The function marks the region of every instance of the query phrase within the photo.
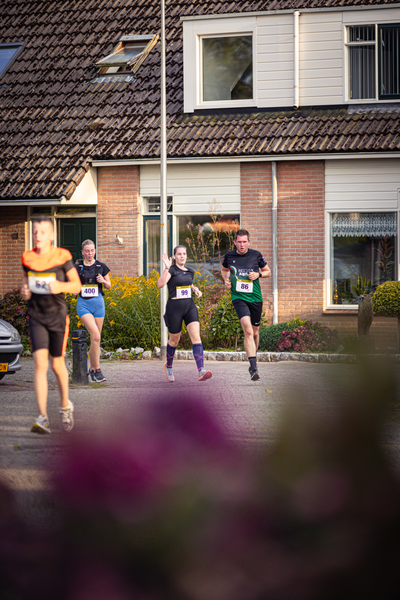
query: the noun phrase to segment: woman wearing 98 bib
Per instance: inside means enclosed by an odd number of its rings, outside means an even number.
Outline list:
[[[198,381],[204,381],[212,377],[212,373],[204,368],[204,356],[200,333],[198,310],[192,298],[193,292],[199,299],[203,293],[193,285],[194,270],[185,266],[187,258],[186,247],[178,246],[174,248],[173,256],[175,263],[165,253],[162,258],[165,268],[157,283],[159,289],[167,284],[169,296],[164,317],[169,333],[169,338],[167,346],[167,361],[164,365],[164,370],[167,381],[171,382],[175,380],[172,367],[175,351],[180,339],[183,321],[184,321],[193,346],[193,353],[198,371]]]
[[[89,381],[93,383],[99,383],[107,381],[100,369],[100,346],[101,334],[105,313],[105,308],[103,286],[106,290],[111,288],[111,283],[109,275],[110,269],[103,263],[95,259],[96,249],[93,241],[89,240],[85,240],[82,244],[82,250],[83,260],[78,261],[75,266],[81,281],[82,286],[77,305],[77,313],[80,319],[90,334],[90,347],[89,356],[90,360]]]

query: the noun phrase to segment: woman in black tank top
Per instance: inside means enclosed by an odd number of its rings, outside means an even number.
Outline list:
[[[204,368],[204,356],[200,333],[198,310],[192,298],[192,294],[199,298],[202,296],[202,292],[193,284],[194,271],[185,265],[187,258],[187,252],[185,246],[177,246],[174,250],[173,259],[164,254],[162,258],[165,268],[157,283],[158,287],[168,286],[169,296],[164,317],[169,333],[169,338],[167,346],[167,361],[164,365],[164,370],[167,381],[171,382],[175,380],[172,367],[175,351],[180,339],[182,326],[184,320],[191,341],[198,371],[198,381],[204,381],[212,377],[212,373]]]

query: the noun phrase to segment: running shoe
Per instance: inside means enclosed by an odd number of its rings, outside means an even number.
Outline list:
[[[171,367],[167,367],[167,363],[164,363],[164,368],[165,376],[166,380],[170,382],[174,382],[175,380],[175,378],[173,374],[173,368]]]
[[[37,417],[31,429],[31,433],[32,432],[40,434],[50,434],[51,432],[48,418],[43,414],[42,414]]]
[[[210,379],[212,376],[212,372],[209,370],[205,370],[207,369],[203,368],[199,371],[199,375],[198,380],[200,381],[204,381]]]
[[[91,381],[93,383],[100,383],[106,381],[108,381],[107,380],[102,373],[102,372],[99,367],[99,369],[90,371],[90,376],[89,381]]]
[[[260,379],[260,377],[257,368],[255,370],[251,370],[249,367],[250,377],[252,381],[256,381]]]
[[[74,406],[70,400],[68,407],[64,408],[60,407],[59,409],[61,424],[63,431],[67,432],[71,431],[74,425],[74,420],[73,416]]]
[[[96,380],[95,372],[93,370],[89,370],[88,375],[88,379],[89,383],[97,383],[97,378]]]

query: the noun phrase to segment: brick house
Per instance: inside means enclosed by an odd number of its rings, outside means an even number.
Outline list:
[[[283,321],[295,316],[312,318],[342,330],[356,329],[357,307],[352,289],[359,276],[377,286],[381,280],[399,278],[400,122],[400,5],[384,0],[315,0],[249,0],[245,2],[166,0],[168,182],[170,246],[186,241],[188,222],[210,231],[212,214],[220,214],[222,224],[229,229],[235,220],[252,232],[252,245],[263,252],[270,265],[275,254],[278,272],[274,297],[271,279],[263,283],[268,318]],[[58,244],[68,248],[78,257],[81,239],[94,237],[100,258],[118,275],[148,274],[158,263],[160,172],[160,13],[143,0],[76,0],[74,4],[25,0],[4,0],[0,30],[0,244],[3,260],[0,276],[0,294],[20,284],[19,256],[31,243],[31,219],[45,212],[54,218]],[[376,334],[394,335],[394,320],[376,318],[372,327]],[[276,206],[277,228],[273,232],[273,206]]]

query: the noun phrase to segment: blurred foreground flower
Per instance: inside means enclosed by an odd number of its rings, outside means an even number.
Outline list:
[[[139,412],[127,413],[97,434],[72,437],[53,480],[52,500],[59,509],[59,527],[46,537],[29,537],[18,522],[6,527],[7,517],[0,522],[3,534],[0,559],[6,558],[8,586],[14,577],[14,588],[7,598],[14,600],[29,598],[72,600],[340,600],[381,596],[390,597],[397,582],[397,567],[400,557],[400,489],[381,442],[388,411],[397,405],[395,374],[385,364],[371,363],[358,373],[357,394],[347,392],[338,382],[327,382],[336,394],[333,405],[322,410],[297,393],[289,398],[274,445],[251,453],[232,446],[227,433],[212,411],[196,397],[175,397],[173,401],[158,398]],[[32,573],[47,585],[32,588]]]

